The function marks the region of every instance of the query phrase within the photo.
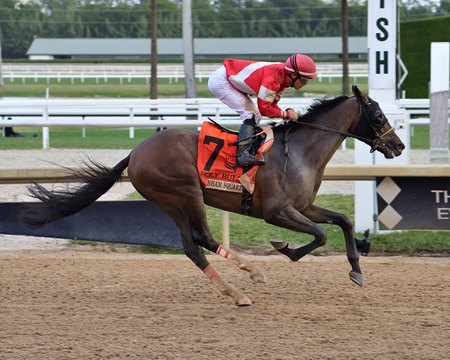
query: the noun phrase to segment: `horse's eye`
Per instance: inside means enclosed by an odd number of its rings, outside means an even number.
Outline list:
[[[375,116],[378,121],[381,122],[383,121],[383,115],[382,111],[379,110],[375,112]]]

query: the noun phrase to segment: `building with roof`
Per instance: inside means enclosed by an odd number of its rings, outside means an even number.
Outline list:
[[[195,58],[222,57],[262,57],[266,58],[275,57],[283,57],[294,53],[301,52],[317,58],[340,58],[342,51],[342,41],[340,37],[311,37],[301,38],[297,37],[281,38],[198,38],[194,39]],[[141,38],[35,38],[26,54],[30,60],[75,59],[117,59],[126,60],[148,58],[151,52],[151,39]],[[158,57],[170,59],[183,59],[183,38],[162,38],[158,40]],[[358,58],[366,59],[368,46],[366,37],[349,37],[349,57]]]

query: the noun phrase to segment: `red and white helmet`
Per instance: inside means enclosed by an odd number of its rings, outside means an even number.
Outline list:
[[[301,77],[305,77],[311,79],[317,78],[316,68],[316,64],[309,56],[301,54],[293,54],[286,60],[285,64],[285,68],[286,72],[295,74]]]

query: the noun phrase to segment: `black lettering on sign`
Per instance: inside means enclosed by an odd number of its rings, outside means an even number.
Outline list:
[[[388,53],[387,51],[379,52],[381,51],[376,51],[376,74],[385,73],[383,74],[388,74]],[[383,72],[381,69],[382,65],[383,67]],[[383,53],[383,57],[382,58],[381,53]]]
[[[378,41],[385,41],[388,39],[389,35],[387,30],[386,27],[389,24],[388,19],[384,18],[378,18],[376,24],[377,24],[377,28],[382,32],[376,32],[376,37]]]

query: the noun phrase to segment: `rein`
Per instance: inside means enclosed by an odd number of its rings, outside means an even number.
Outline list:
[[[235,141],[230,143],[232,146],[241,144],[258,137],[273,129],[274,128],[284,124],[288,121],[288,119],[284,119],[281,121],[276,123],[257,133],[248,137]],[[214,122],[214,123],[216,122],[211,119],[208,119]]]
[[[386,144],[383,138],[392,131],[395,129],[392,127],[383,134],[379,134],[379,130],[383,127],[387,120],[386,118],[383,123],[378,126],[376,126],[370,118],[364,106],[359,102],[360,108],[360,115],[364,116],[367,120],[375,133],[376,137],[375,139],[371,139],[361,136],[347,132],[312,123],[304,122],[298,120],[294,122],[303,125],[322,131],[326,132],[340,135],[346,137],[350,137],[361,141],[371,146],[370,152],[372,153],[378,148]],[[257,137],[276,127],[281,125],[290,120],[286,119],[274,124],[266,129],[244,139],[238,140],[230,144],[232,145],[238,145],[252,139]],[[288,128],[286,133],[284,141],[286,147],[289,136],[290,128]]]
[[[376,141],[371,139],[370,139],[357,135],[342,131],[326,127],[321,125],[300,121],[296,121],[296,123],[314,128],[322,131],[336,134],[341,135],[347,137],[351,137],[364,142],[374,143]]]

